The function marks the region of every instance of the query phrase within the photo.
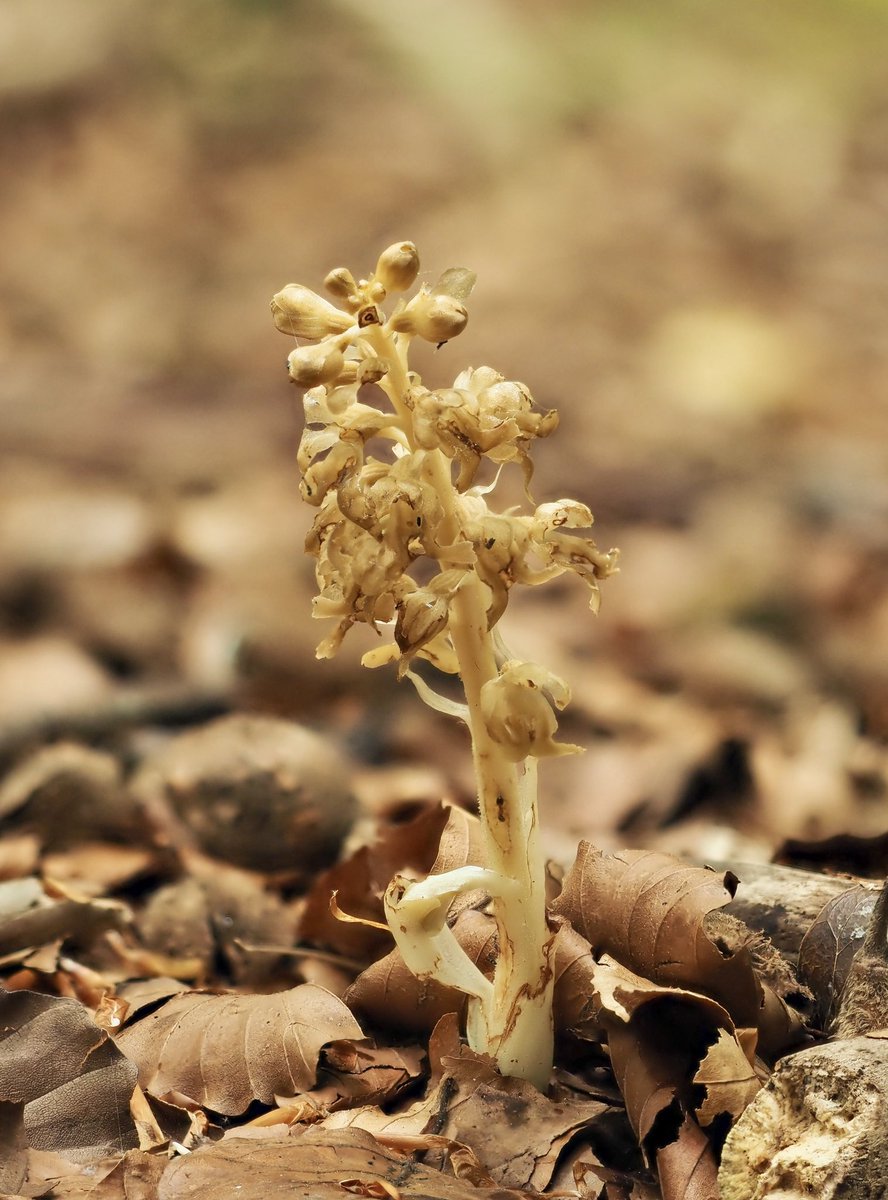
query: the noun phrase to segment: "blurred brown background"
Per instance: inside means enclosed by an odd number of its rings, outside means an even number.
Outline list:
[[[718,799],[754,780],[752,835],[872,832],[883,826],[888,687],[888,6],[875,0],[774,0],[766,5],[653,2],[330,0],[7,0],[0,8],[0,344],[5,362],[0,387],[0,715],[10,747],[50,718],[112,708],[122,690],[167,685],[355,728],[354,697],[372,689],[409,714],[415,701],[380,678],[364,681],[349,643],[335,664],[314,664],[310,565],[301,560],[302,512],[293,464],[301,407],[283,372],[287,345],[270,323],[268,297],[291,279],[317,287],[333,265],[368,273],[380,249],[397,238],[415,240],[431,277],[457,262],[479,272],[466,334],[418,363],[428,384],[447,384],[464,365],[486,363],[529,384],[541,407],[558,406],[563,427],[538,453],[537,498],[576,495],[596,511],[600,543],[623,547],[623,573],[605,585],[602,617],[592,623],[578,589],[559,586],[515,602],[515,639],[570,676],[593,752],[556,772],[568,831],[619,827],[691,808],[688,783],[745,746]],[[409,715],[378,753],[410,753]],[[576,792],[611,797],[594,821]]]

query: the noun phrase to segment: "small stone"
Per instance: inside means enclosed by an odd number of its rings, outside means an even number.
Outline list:
[[[333,862],[357,812],[340,752],[326,739],[295,723],[262,716],[230,715],[180,735],[143,766],[133,786],[138,797],[156,813],[158,804],[169,804],[207,854],[249,869],[271,872],[312,873]]]
[[[87,653],[72,641],[52,633],[18,642],[10,640],[0,641],[0,724],[11,726],[24,725],[99,706],[110,697],[112,690],[110,677]]]
[[[0,789],[0,818],[5,824],[35,832],[45,850],[97,837],[118,841],[136,840],[143,831],[134,802],[125,787],[120,764],[112,755],[75,742],[63,742],[43,747],[17,765],[5,778]]]

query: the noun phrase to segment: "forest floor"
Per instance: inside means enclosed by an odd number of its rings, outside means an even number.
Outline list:
[[[637,81],[576,119],[555,114],[527,158],[495,159],[460,126],[430,141],[437,112],[426,94],[410,109],[374,75],[359,37],[345,43],[351,82],[379,122],[355,135],[349,89],[292,136],[277,107],[190,56],[171,16],[149,105],[126,77],[121,27],[109,19],[109,68],[95,67],[98,32],[61,81],[4,97],[0,139],[22,155],[0,203],[8,278],[0,347],[15,352],[5,379],[0,509],[0,1195],[111,1200],[359,1196],[491,1200],[541,1194],[593,1200],[715,1200],[720,1156],[725,1200],[755,1195],[753,1179],[803,1195],[804,1122],[778,1147],[766,1130],[828,1076],[839,1122],[819,1147],[853,1179],[868,1146],[888,1144],[865,1096],[886,1096],[882,1010],[866,993],[866,978],[881,979],[878,947],[864,942],[888,866],[888,483],[884,59],[848,30],[801,49],[834,68],[785,88],[779,61],[727,70],[724,41],[702,39],[681,87],[645,90],[660,57],[653,42],[637,52]],[[330,911],[378,923],[388,879],[472,861],[477,852],[470,751],[464,732],[384,671],[362,670],[357,634],[333,661],[316,662],[312,564],[300,552],[310,522],[293,460],[301,419],[266,300],[293,275],[313,288],[338,260],[369,271],[377,234],[415,238],[434,273],[458,258],[481,276],[466,336],[422,363],[431,385],[449,383],[470,357],[530,383],[541,407],[561,410],[564,428],[542,447],[533,491],[540,502],[570,494],[593,508],[598,544],[622,548],[622,572],[604,585],[600,617],[570,580],[513,599],[504,629],[510,643],[568,680],[574,694],[560,731],[587,753],[542,764],[542,821],[554,909],[566,924],[556,956],[556,1068],[548,1095],[503,1079],[459,1039],[459,998],[418,986],[392,956],[388,934]],[[483,966],[496,951],[484,905],[460,913],[461,932]],[[308,85],[330,65],[333,42],[309,21]],[[256,58],[275,70],[275,17],[263,16]],[[401,122],[403,141],[380,174],[381,130]],[[729,1131],[763,1094],[772,1097],[742,1139]],[[598,54],[630,37],[617,21]],[[552,179],[564,184],[552,221]]]

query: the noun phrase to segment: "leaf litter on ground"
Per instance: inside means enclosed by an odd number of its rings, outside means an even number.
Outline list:
[[[582,843],[552,909],[556,938],[556,1020],[561,1067],[570,1067],[572,1084],[554,1083],[548,1096],[498,1075],[489,1062],[460,1045],[456,1030],[465,1002],[459,992],[415,980],[380,929],[381,894],[392,873],[407,870],[417,876],[480,860],[475,817],[458,808],[431,803],[406,821],[380,819],[376,837],[315,877],[306,898],[294,907],[282,881],[216,861],[186,845],[138,907],[134,926],[125,907],[104,899],[77,902],[115,913],[110,932],[94,917],[83,932],[63,924],[52,962],[58,984],[65,978],[61,945],[68,936],[84,946],[95,967],[89,992],[96,1015],[83,1011],[97,1037],[104,1022],[131,1073],[121,1128],[128,1131],[120,1152],[151,1157],[111,1169],[101,1183],[109,1200],[141,1187],[147,1196],[184,1195],[202,1179],[233,1179],[245,1161],[238,1140],[270,1165],[284,1161],[312,1196],[324,1196],[323,1139],[359,1130],[373,1139],[376,1168],[353,1176],[356,1194],[448,1196],[453,1186],[472,1186],[474,1195],[534,1195],[546,1188],[577,1197],[644,1196],[657,1177],[663,1200],[709,1200],[725,1135],[762,1087],[770,1062],[804,1035],[803,1019],[771,984],[751,931],[737,918],[721,918],[737,887],[734,876],[689,865],[662,852],[606,853]],[[482,970],[491,972],[497,952],[496,928],[483,893],[462,898],[450,917],[457,938]],[[277,990],[315,956],[338,965],[340,998],[313,982]],[[151,978],[193,960],[205,982],[222,971],[237,991],[189,988],[187,978]],[[23,1152],[13,1112],[9,1126],[10,1161],[26,1172],[31,1149]],[[38,909],[59,901],[34,880],[22,884]],[[78,1118],[75,1152],[100,1157]],[[329,898],[336,889],[340,908],[359,923],[338,920]],[[426,1192],[412,1191],[420,1158]],[[123,874],[118,882],[124,896],[139,877]],[[316,1145],[314,1166],[297,1146]],[[394,1175],[391,1154],[404,1159]],[[143,980],[124,982],[134,968]],[[177,1159],[174,1144],[191,1150]]]

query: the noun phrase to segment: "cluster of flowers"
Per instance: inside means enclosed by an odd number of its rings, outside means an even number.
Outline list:
[[[461,333],[468,319],[465,304],[475,279],[469,271],[449,269],[433,287],[422,286],[410,300],[402,297],[416,281],[420,265],[416,247],[406,241],[383,251],[370,278],[358,280],[344,267],[329,273],[324,284],[341,308],[299,284],[289,284],[272,299],[276,327],[300,342],[288,357],[291,380],[304,387],[305,427],[298,453],[303,499],[319,510],[305,546],[316,559],[319,590],[313,615],[336,620],[334,631],[318,646],[318,657],[332,657],[353,624],[393,625],[394,643],[364,656],[367,666],[397,659],[402,675],[416,655],[448,673],[460,671],[450,633],[454,599],[471,573],[486,586],[488,630],[502,617],[513,584],[538,584],[571,570],[591,587],[593,609],[598,606],[598,582],[616,569],[616,552],[601,552],[589,538],[576,532],[592,525],[590,509],[570,499],[541,505],[526,515],[494,512],[487,501],[496,484],[475,485],[480,462],[518,463],[528,487],[532,470],[528,447],[535,438],[546,437],[557,427],[557,413],[535,411],[529,390],[486,367],[461,371],[451,388],[429,390],[407,366],[408,349],[415,336],[439,345]],[[489,728],[515,762],[529,753],[527,732],[532,725],[533,755],[566,751],[550,738],[556,725],[544,691],[558,708],[567,701],[567,685],[542,668],[502,656],[500,676],[488,684]],[[413,569],[419,559],[432,560],[434,570],[428,582],[417,582]],[[402,295],[387,318],[380,306],[391,294]],[[517,717],[504,717],[508,701]]]

